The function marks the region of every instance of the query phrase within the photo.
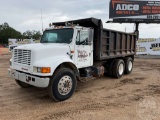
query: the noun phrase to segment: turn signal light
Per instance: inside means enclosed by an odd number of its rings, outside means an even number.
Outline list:
[[[74,53],[74,51],[72,50],[69,52]]]
[[[51,71],[50,67],[42,67],[41,70],[42,73],[50,73]]]

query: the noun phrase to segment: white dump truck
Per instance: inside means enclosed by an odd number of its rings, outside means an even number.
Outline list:
[[[54,23],[50,24],[50,28],[46,29],[43,34],[40,43],[34,44],[25,45],[14,48],[12,54],[12,59],[10,60],[10,64],[9,75],[15,80],[17,84],[24,88],[32,86],[43,88],[48,88],[48,92],[51,98],[55,99],[57,101],[62,101],[70,98],[73,94],[76,88],[78,79],[80,81],[85,79],[89,79],[95,77],[106,75],[117,78],[123,77],[123,74],[130,74],[132,70],[133,66],[134,57],[136,50],[136,36],[135,34],[120,32],[103,28],[102,20],[94,18],[86,18],[88,19],[72,20],[74,21],[62,22]]]

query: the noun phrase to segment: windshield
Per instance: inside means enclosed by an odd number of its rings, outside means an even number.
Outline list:
[[[73,29],[71,28],[67,28],[65,29],[56,29],[44,31],[41,41],[41,43],[67,43],[67,44],[71,43],[73,36]]]

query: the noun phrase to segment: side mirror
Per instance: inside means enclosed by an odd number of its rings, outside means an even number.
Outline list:
[[[78,30],[77,33],[76,40],[76,44],[79,45],[80,43],[80,30]]]
[[[89,31],[89,36],[88,45],[92,45],[93,41],[93,36],[94,38],[93,34],[94,36],[94,31],[95,30],[91,29]]]

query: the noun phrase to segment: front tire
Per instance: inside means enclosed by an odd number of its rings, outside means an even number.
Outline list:
[[[61,69],[60,69],[56,71],[55,75],[51,78],[50,83],[48,88],[49,96],[53,99],[57,101],[63,101],[70,98],[73,94],[75,91],[77,84],[77,82],[76,77],[74,73],[71,69],[65,68]]]
[[[31,87],[32,86],[28,84],[21,81],[15,79],[16,82],[20,87],[25,88]]]

